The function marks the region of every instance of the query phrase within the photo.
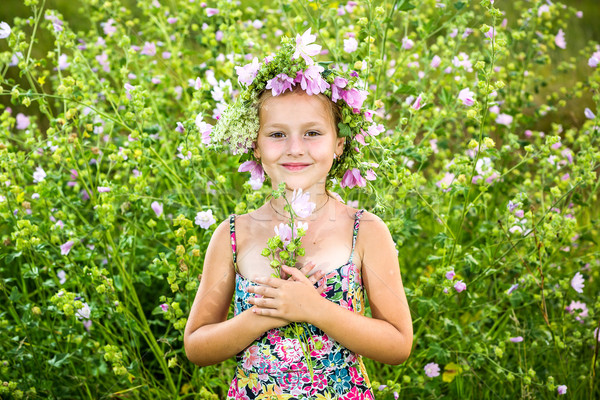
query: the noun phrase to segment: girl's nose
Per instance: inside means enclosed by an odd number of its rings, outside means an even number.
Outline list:
[[[305,143],[304,143],[302,135],[290,135],[288,141],[287,151],[288,155],[303,155],[305,151]]]

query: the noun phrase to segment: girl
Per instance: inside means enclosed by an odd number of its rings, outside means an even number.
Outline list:
[[[357,137],[370,120],[353,97],[352,76],[346,78],[338,71],[326,73],[322,67],[313,68],[309,43],[315,38],[309,32],[296,38],[296,47],[285,41],[279,54],[261,66],[256,63],[248,75],[243,68],[238,69],[241,82],[247,84],[236,112],[225,113],[219,122],[226,132],[228,143],[238,150],[244,148],[244,133],[237,133],[236,126],[251,130],[253,117],[258,119],[258,127],[247,146],[270,179],[274,189],[284,182],[287,197],[291,199],[292,191],[301,189],[309,195],[315,211],[299,221],[309,225],[302,240],[305,251],[296,266],[281,266],[281,278],[271,277],[273,270],[261,252],[278,224],[290,222],[283,198],[272,198],[256,211],[224,220],[215,231],[207,249],[201,283],[191,309],[184,336],[186,354],[191,361],[201,366],[212,365],[236,355],[238,366],[227,398],[243,399],[254,398],[313,399],[374,398],[361,356],[381,362],[398,365],[406,360],[412,347],[412,322],[403,287],[394,243],[384,222],[370,213],[347,206],[327,190],[328,178],[344,175],[341,183],[345,186],[365,185],[362,169],[373,165],[358,162]],[[306,342],[299,340],[288,328],[292,322],[304,322]],[[372,318],[365,316],[363,287],[369,300]],[[234,318],[227,319],[232,296],[234,300]],[[213,136],[220,135],[216,126]]]

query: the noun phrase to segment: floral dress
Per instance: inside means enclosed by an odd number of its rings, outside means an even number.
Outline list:
[[[328,336],[320,329],[307,323],[290,325],[269,330],[236,356],[237,366],[235,375],[228,392],[228,399],[373,399],[371,386],[361,356],[352,352]],[[356,212],[354,224],[351,255],[347,263],[325,275],[326,288],[322,296],[344,308],[364,315],[364,302],[361,272],[352,261],[360,219],[364,210]],[[246,291],[247,286],[256,285],[238,272],[236,260],[235,215],[230,216],[230,230],[234,264],[236,271],[236,281],[234,311],[236,315],[252,307],[247,300],[251,294]],[[298,331],[305,335],[305,340],[300,341]],[[305,351],[310,357],[308,363]],[[304,343],[309,345],[303,349]]]

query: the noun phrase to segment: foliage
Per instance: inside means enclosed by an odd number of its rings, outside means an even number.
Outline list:
[[[283,34],[293,37],[311,27],[328,53],[320,58],[354,68],[371,93],[367,100],[376,120],[388,129],[379,136],[384,146],[371,151],[379,159],[394,158],[397,163],[381,165],[372,194],[333,187],[343,198],[375,212],[386,221],[396,244],[415,329],[413,355],[402,366],[367,364],[377,398],[394,398],[395,391],[407,398],[554,398],[563,384],[574,398],[598,398],[597,359],[599,342],[592,332],[600,326],[598,225],[600,68],[592,60],[599,44],[586,42],[575,60],[560,58],[571,39],[569,26],[577,23],[577,10],[558,2],[510,1],[512,19],[504,21],[503,2],[438,0],[329,3],[319,0],[282,3],[275,9],[270,2],[159,2],[81,1],[71,20],[37,0],[24,0],[32,14],[7,22],[11,32],[1,41],[0,74],[2,97],[12,105],[0,110],[0,355],[1,398],[223,398],[233,374],[233,360],[201,369],[190,364],[183,353],[182,332],[201,274],[204,254],[217,220],[257,208],[271,191],[266,186],[255,190],[237,170],[240,157],[211,149],[200,131],[237,95],[235,67],[270,53]],[[37,41],[51,36],[53,49],[41,52]],[[538,127],[541,119],[552,121],[544,133]],[[576,76],[573,86],[560,85]]]

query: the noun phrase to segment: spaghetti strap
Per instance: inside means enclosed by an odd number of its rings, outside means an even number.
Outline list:
[[[234,267],[236,273],[239,274],[239,272],[237,262],[237,243],[235,231],[235,221],[236,215],[231,213],[230,218],[230,237]]]
[[[352,263],[355,249],[355,245],[357,237],[359,227],[360,223],[360,219],[362,215],[365,210],[361,208],[355,215],[355,217],[353,231],[352,245],[351,254],[349,259],[349,263]]]

